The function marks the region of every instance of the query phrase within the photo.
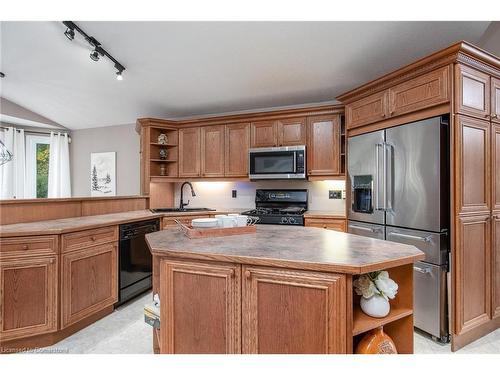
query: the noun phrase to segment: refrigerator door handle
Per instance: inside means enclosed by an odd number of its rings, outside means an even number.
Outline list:
[[[385,208],[380,207],[379,203],[380,203],[379,197],[380,193],[380,175],[379,177],[380,172],[379,165],[380,165],[379,150],[381,147],[385,154],[385,152],[384,143],[377,143],[375,146],[375,153],[376,159],[375,164],[376,162],[375,171],[375,210],[382,210]],[[384,165],[385,163],[385,158],[384,160]],[[385,165],[384,168],[385,170]],[[385,172],[384,175],[385,177]],[[385,182],[384,185],[385,187]]]
[[[417,266],[413,266],[414,271],[424,274],[427,274],[431,272],[432,271],[428,268],[422,268]]]
[[[386,203],[387,205],[387,153],[386,149],[387,143],[383,142],[382,146],[383,154],[383,208],[384,212],[387,208]]]
[[[376,230],[372,228],[364,227],[350,224],[349,227],[350,228],[366,231],[374,233],[375,231],[376,233]]]
[[[385,142],[384,145],[384,156],[386,156],[384,163],[385,168],[384,171],[384,207],[385,211],[393,209],[393,196],[394,178],[393,163],[394,147],[392,144]],[[390,151],[388,157],[386,155],[387,151],[386,150]]]

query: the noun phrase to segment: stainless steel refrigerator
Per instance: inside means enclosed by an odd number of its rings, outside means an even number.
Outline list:
[[[348,203],[348,232],[354,234],[414,245],[426,254],[425,260],[414,265],[414,323],[416,327],[430,334],[439,341],[448,341],[447,282],[449,239],[448,235],[449,221],[449,155],[448,116],[441,116],[348,138],[348,185],[350,189],[350,195]]]

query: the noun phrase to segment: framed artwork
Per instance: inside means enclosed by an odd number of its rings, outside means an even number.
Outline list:
[[[91,153],[91,163],[90,180],[91,196],[116,196],[116,152],[102,152],[100,153]]]

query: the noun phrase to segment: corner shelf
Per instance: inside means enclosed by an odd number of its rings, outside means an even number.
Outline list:
[[[150,142],[150,145],[156,146],[169,147],[177,147],[177,144],[168,143],[166,144],[162,144],[155,142]]]
[[[409,316],[413,314],[413,310],[409,308],[391,308],[390,313],[386,317],[382,318],[374,318],[369,316],[362,312],[361,308],[359,306],[355,306],[353,313],[353,336],[361,334],[376,328],[385,325],[402,318]]]
[[[177,162],[177,160],[167,159],[150,159],[151,162],[155,162],[170,163]]]

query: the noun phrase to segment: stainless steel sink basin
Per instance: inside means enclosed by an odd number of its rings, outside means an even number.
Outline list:
[[[191,208],[182,208],[184,209],[176,208],[160,208],[150,209],[151,212],[156,213],[176,212],[189,212],[208,211],[215,211],[215,209],[205,208],[193,208],[189,207]]]

